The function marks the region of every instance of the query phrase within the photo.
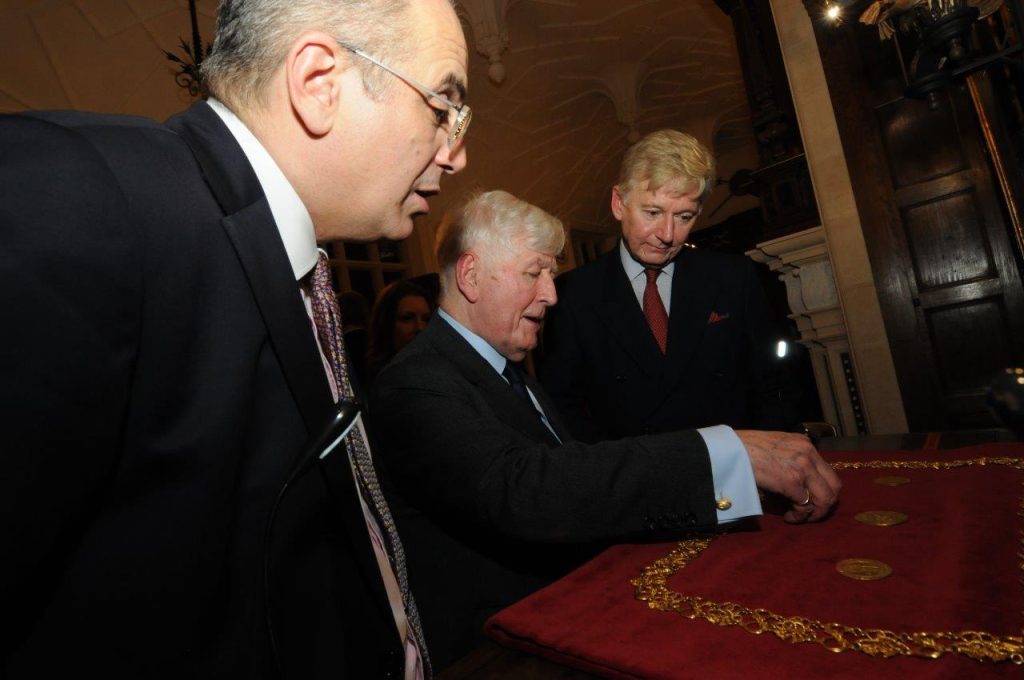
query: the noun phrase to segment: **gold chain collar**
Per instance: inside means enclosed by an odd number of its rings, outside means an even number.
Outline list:
[[[1002,636],[980,631],[944,632],[899,632],[877,629],[865,629],[837,623],[827,623],[799,616],[785,616],[763,609],[754,609],[730,602],[716,603],[697,596],[673,592],[667,584],[669,578],[684,568],[711,544],[714,537],[684,540],[666,556],[643,568],[640,576],[631,580],[636,598],[655,610],[673,612],[692,620],[700,619],[719,626],[738,626],[755,635],[771,633],[780,639],[792,643],[816,643],[836,653],[852,650],[876,657],[911,656],[936,659],[946,654],[959,654],[978,661],[1024,663],[1024,636]],[[836,469],[926,469],[945,470],[971,466],[1001,465],[1024,471],[1024,459],[1008,457],[983,457],[975,459],[948,461],[888,461],[836,462],[831,465]],[[1024,510],[1024,499],[1019,506]],[[1024,561],[1019,566],[1024,570]]]

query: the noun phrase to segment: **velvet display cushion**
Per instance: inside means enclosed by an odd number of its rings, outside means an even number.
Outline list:
[[[1024,677],[1024,555],[1021,551],[1024,525],[1024,444],[995,444],[943,451],[891,452],[833,452],[825,454],[838,470],[844,485],[836,512],[825,523],[787,526],[778,515],[766,515],[736,531],[671,543],[615,546],[555,583],[495,615],[486,624],[487,633],[501,644],[609,678],[945,678]],[[872,560],[865,566],[839,567],[850,559]],[[872,580],[850,578],[881,575],[888,567],[890,575]]]

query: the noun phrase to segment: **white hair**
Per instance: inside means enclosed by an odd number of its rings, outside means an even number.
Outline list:
[[[530,249],[557,257],[564,247],[566,239],[563,223],[557,218],[538,207],[522,200],[505,191],[496,190],[473,195],[459,207],[448,212],[437,233],[436,254],[442,273],[442,283],[453,281],[455,265],[460,255],[471,250],[476,250],[484,257],[493,257],[501,251],[510,252],[520,240]]]
[[[262,103],[267,85],[295,40],[306,30],[322,30],[346,45],[360,49],[387,63],[400,61],[407,56],[407,43],[402,37],[408,33],[409,0],[222,0],[219,6],[215,37],[211,51],[202,64],[202,73],[211,94],[235,110],[256,108]],[[366,60],[357,58],[354,63],[361,71],[366,89],[375,96],[383,95],[390,85],[387,74]]]

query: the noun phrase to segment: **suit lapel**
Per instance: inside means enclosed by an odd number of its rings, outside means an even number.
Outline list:
[[[691,361],[707,329],[708,319],[715,302],[715,292],[707,272],[703,271],[701,258],[694,257],[692,252],[684,248],[675,260],[672,287],[671,309],[669,317],[669,339],[667,355],[668,366],[663,376],[664,391],[668,392],[677,381]]]
[[[299,288],[264,199],[222,220],[222,224],[232,241],[249,281],[289,387],[310,432],[317,432],[333,413],[333,399],[313,334],[313,327],[302,303]]]
[[[606,331],[643,370],[653,376],[663,373],[663,357],[645,318],[634,291],[623,269],[617,247],[597,261],[601,269],[599,279],[602,290],[599,298],[593,301],[597,315],[601,319]]]
[[[424,332],[438,352],[453,362],[464,377],[477,387],[479,392],[499,419],[513,429],[539,442],[554,443],[554,439],[533,408],[514,392],[502,376],[449,324],[436,314]],[[536,396],[538,388],[532,380],[527,383]]]
[[[300,291],[262,188],[242,150],[218,116],[203,102],[168,121],[168,125],[186,140],[202,170],[206,181],[225,214],[220,222],[233,245],[261,314],[274,351],[311,438],[316,437],[336,410],[314,336],[312,323],[302,303]],[[376,602],[386,616],[391,616],[388,599],[370,540],[348,459],[330,464],[331,487],[345,511],[340,513],[353,543],[358,547],[355,552],[366,583],[376,594]],[[300,461],[302,449],[294,452],[293,469]]]
[[[539,402],[549,423],[557,436],[558,442],[552,440],[552,443],[563,443],[573,441],[573,437],[571,433],[562,421],[560,415],[557,410],[557,406],[553,403],[541,385],[531,375],[524,375],[524,381]]]
[[[301,296],[277,228],[262,189],[243,152],[218,116],[203,102],[168,122],[188,143],[201,167],[207,182],[225,213],[222,224],[235,249],[259,308],[289,387],[310,433],[317,433],[331,415],[333,408],[330,390],[318,352],[309,319],[301,302]]]

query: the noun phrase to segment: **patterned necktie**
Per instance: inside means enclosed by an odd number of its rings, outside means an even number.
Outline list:
[[[649,326],[660,349],[664,355],[667,350],[668,328],[668,316],[657,287],[657,279],[661,271],[657,269],[645,269],[647,281],[643,297],[643,312]]]
[[[360,429],[356,427],[346,436],[346,445],[355,465],[356,479],[363,497],[378,523],[383,528],[387,555],[398,582],[410,629],[414,636],[423,664],[425,677],[431,677],[430,662],[415,602],[408,584],[403,547],[390,511],[380,486],[369,451]],[[348,375],[348,365],[345,356],[340,312],[332,283],[330,268],[326,255],[321,252],[310,278],[310,297],[314,320],[320,339],[321,347],[327,358],[337,386],[339,398],[352,400],[354,395]]]

